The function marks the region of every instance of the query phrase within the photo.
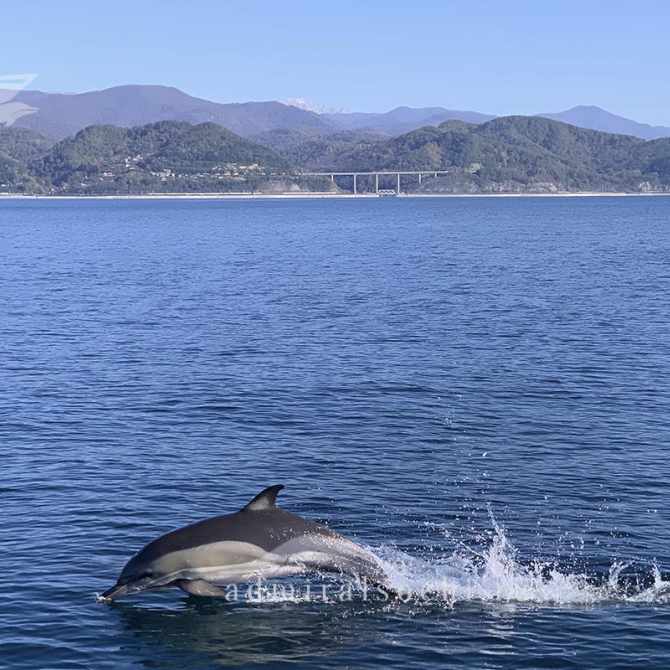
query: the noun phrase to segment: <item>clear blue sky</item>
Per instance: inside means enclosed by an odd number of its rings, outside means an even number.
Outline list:
[[[174,85],[192,94],[224,102],[302,97],[323,105],[363,111],[383,111],[403,103],[412,106],[438,105],[501,114],[558,111],[577,104],[595,104],[644,122],[670,125],[670,2],[646,0],[635,2],[582,0],[493,2],[433,0],[302,1],[212,0],[118,0],[111,2],[32,0],[3,5],[0,34],[1,74],[38,73],[33,89],[76,92],[126,83],[156,83]]]

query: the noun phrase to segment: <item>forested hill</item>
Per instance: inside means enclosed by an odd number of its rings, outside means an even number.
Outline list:
[[[185,122],[165,121],[128,129],[112,126],[91,126],[56,144],[33,132],[18,128],[0,129],[0,191],[51,194],[114,194],[164,192],[203,192],[309,190],[335,189],[329,180],[309,180],[296,175],[302,170],[449,170],[447,177],[424,180],[423,185],[405,183],[405,189],[454,193],[590,191],[670,192],[670,138],[646,141],[634,137],[587,130],[540,117],[503,117],[478,125],[455,121],[422,128],[391,139],[361,130],[324,135],[293,131],[274,131],[256,136],[255,143],[213,123],[194,125]],[[366,189],[365,179],[358,186]]]
[[[37,161],[54,145],[52,141],[32,131],[20,128],[5,128],[0,125],[0,191],[29,192],[42,192],[44,187],[40,180],[35,178],[29,166],[33,161]]]
[[[165,121],[129,129],[112,126],[91,126],[49,148],[42,156],[29,162],[27,168],[43,186],[44,192],[67,193],[141,193],[145,192],[230,190],[234,184],[275,172],[287,172],[291,166],[272,149],[244,139],[218,125],[211,123],[192,125],[185,122]]]
[[[343,152],[333,158],[330,165],[320,163],[322,168],[342,170],[431,170],[452,170],[452,175],[437,182],[426,182],[424,190],[477,192],[504,191],[632,191],[666,189],[670,184],[670,138],[646,141],[633,137],[588,130],[539,117],[502,117],[480,125],[450,121],[435,127],[425,127],[386,141],[368,143],[356,150]],[[303,153],[303,160],[309,162],[311,157]],[[293,156],[301,152],[292,148]]]

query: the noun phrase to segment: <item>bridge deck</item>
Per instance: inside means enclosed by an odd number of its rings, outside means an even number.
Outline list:
[[[400,170],[385,170],[383,171],[350,171],[342,172],[338,171],[316,172],[301,172],[297,174],[300,176],[323,176],[327,177],[334,176],[351,176],[355,175],[360,176],[366,175],[370,176],[379,175],[391,175],[395,176],[399,174],[402,175],[438,175],[447,174],[449,170],[420,170],[416,171]]]

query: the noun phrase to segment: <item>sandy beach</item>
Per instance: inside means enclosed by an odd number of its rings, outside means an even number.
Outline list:
[[[403,193],[396,196],[381,196],[375,193],[353,194],[346,193],[315,192],[311,193],[280,193],[268,194],[230,193],[158,193],[117,195],[48,195],[0,193],[0,200],[248,200],[265,199],[286,200],[315,199],[367,199],[390,198],[531,198],[598,197],[670,197],[670,193],[655,192],[643,193],[621,192],[568,192],[546,193],[437,193],[433,194]]]

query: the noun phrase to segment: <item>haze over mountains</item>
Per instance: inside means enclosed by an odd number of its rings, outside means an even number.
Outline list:
[[[63,139],[90,125],[110,125],[129,127],[167,120],[183,121],[194,124],[208,122],[216,123],[242,136],[248,136],[276,128],[302,128],[326,131],[330,126],[316,114],[275,101],[222,104],[191,96],[173,87],[159,86],[129,85],[78,94],[60,94],[24,91],[16,95],[16,100],[38,109],[35,113],[20,118],[15,125],[33,130],[54,139]]]
[[[366,130],[393,135],[398,135],[425,126],[433,126],[451,120],[457,120],[472,123],[483,123],[496,117],[494,115],[462,110],[450,110],[440,107],[414,108],[402,106],[384,113],[347,113],[325,114],[321,116],[338,128],[345,130]]]
[[[55,140],[63,139],[90,125],[111,125],[129,127],[167,120],[183,121],[196,124],[206,122],[216,123],[243,137],[250,137],[281,129],[319,135],[362,130],[394,137],[424,126],[434,126],[453,120],[479,124],[492,120],[495,115],[465,110],[451,110],[440,107],[413,108],[401,107],[382,113],[317,113],[275,101],[235,103],[219,103],[191,96],[173,87],[150,85],[128,85],[77,94],[44,93],[37,91],[21,91],[14,101],[34,107],[37,112],[18,118],[17,126],[31,129]],[[594,106],[578,106],[562,112],[538,114],[545,117],[593,130],[630,135],[644,139],[653,139],[670,136],[670,127],[652,126],[621,117]]]
[[[670,136],[670,127],[656,126],[641,123],[616,115],[596,106],[577,106],[559,113],[546,113],[538,115],[551,119],[564,122],[579,127],[611,133],[630,135],[644,139],[651,140]]]

